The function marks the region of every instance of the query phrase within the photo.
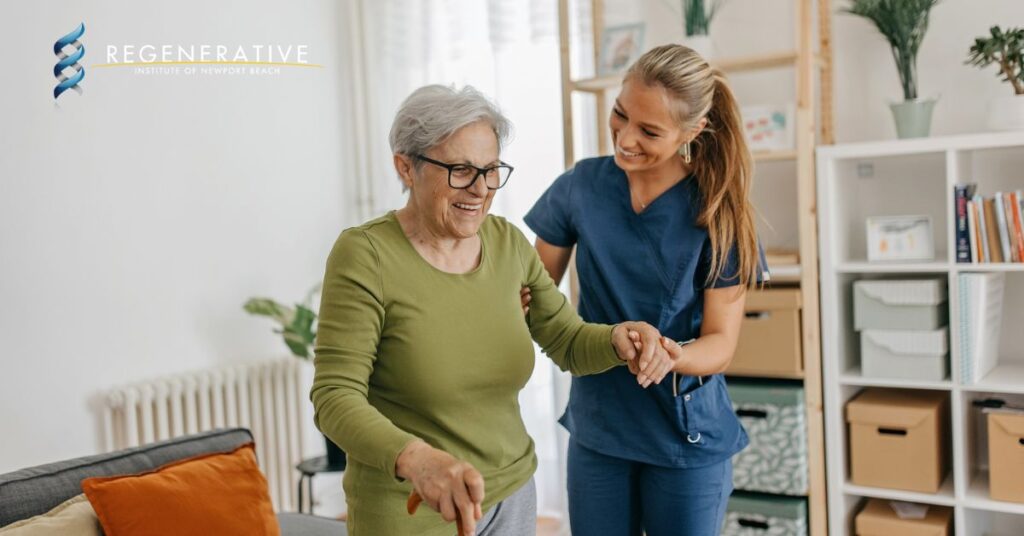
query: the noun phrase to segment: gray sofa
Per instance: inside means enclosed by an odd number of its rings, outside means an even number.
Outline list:
[[[206,453],[229,451],[254,439],[248,429],[241,428],[216,430],[110,453],[79,458],[23,469],[0,476],[0,527],[46,512],[68,499],[82,493],[81,481],[87,477],[138,473],[156,468],[173,461]],[[344,523],[331,519],[296,513],[278,513],[278,519],[283,535],[342,536],[347,534]]]

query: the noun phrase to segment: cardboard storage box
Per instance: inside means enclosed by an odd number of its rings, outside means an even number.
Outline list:
[[[870,329],[861,332],[861,356],[862,376],[869,377],[893,378],[942,381],[948,377],[948,332],[946,327],[932,331],[880,330]]]
[[[990,484],[990,497],[995,500],[1017,502],[1024,502],[1024,414],[1017,412],[996,412],[988,413]]]
[[[800,318],[801,294],[799,289],[769,289],[748,292],[745,304],[745,314],[735,354],[726,374],[738,375],[798,378],[803,376],[803,364],[801,346],[801,323]]]
[[[866,329],[916,330],[934,330],[946,325],[948,321],[948,298],[946,282],[942,279],[925,279],[923,280],[859,280],[854,283],[854,328],[858,331]]]
[[[759,495],[736,492],[729,499],[721,536],[783,535],[790,536],[806,536],[808,529],[806,500],[802,498]]]
[[[885,389],[866,389],[846,404],[846,419],[849,424],[850,480],[858,485],[934,493],[939,490],[948,469],[948,393],[927,391],[908,391]]]
[[[735,489],[787,495],[806,495],[808,488],[808,452],[806,412],[802,387],[778,383],[760,383],[732,380],[727,387],[737,416],[749,436],[750,444],[733,458],[733,481]]]
[[[927,505],[927,511],[923,519],[900,518],[888,500],[876,499],[869,499],[864,509],[855,516],[855,531],[857,536],[949,536],[951,532],[952,519],[953,513],[952,508],[943,506]]]

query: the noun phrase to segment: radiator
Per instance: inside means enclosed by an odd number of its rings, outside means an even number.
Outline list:
[[[224,427],[245,427],[252,431],[260,467],[267,478],[271,497],[276,511],[294,511],[298,509],[296,490],[298,476],[295,466],[301,460],[303,451],[303,415],[308,408],[307,394],[302,387],[302,362],[294,357],[212,369],[133,384],[113,389],[105,396],[104,419],[106,449],[110,451],[133,447],[153,442]]]

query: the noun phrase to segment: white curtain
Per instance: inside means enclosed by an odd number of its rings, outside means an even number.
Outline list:
[[[351,0],[347,5],[347,29],[352,58],[351,102],[345,103],[354,139],[355,198],[350,207],[362,221],[405,205],[405,198],[393,167],[387,136],[395,110],[414,88],[433,83],[474,86],[496,101],[515,126],[513,142],[503,150],[502,158],[516,168],[508,185],[497,193],[491,212],[505,216],[533,238],[521,219],[546,187],[563,171],[557,7],[556,0]],[[534,375],[520,397],[524,420],[536,444],[540,464],[537,474],[539,510],[542,515],[564,515],[564,462],[557,422],[564,400],[565,377],[539,351]]]

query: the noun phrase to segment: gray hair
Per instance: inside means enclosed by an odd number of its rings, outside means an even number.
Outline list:
[[[508,142],[512,124],[487,97],[471,86],[465,86],[459,91],[453,87],[438,85],[427,85],[416,90],[402,103],[393,121],[389,136],[389,142],[393,153],[413,156],[424,153],[442,143],[450,136],[463,127],[481,120],[487,122],[494,132],[500,149]]]

